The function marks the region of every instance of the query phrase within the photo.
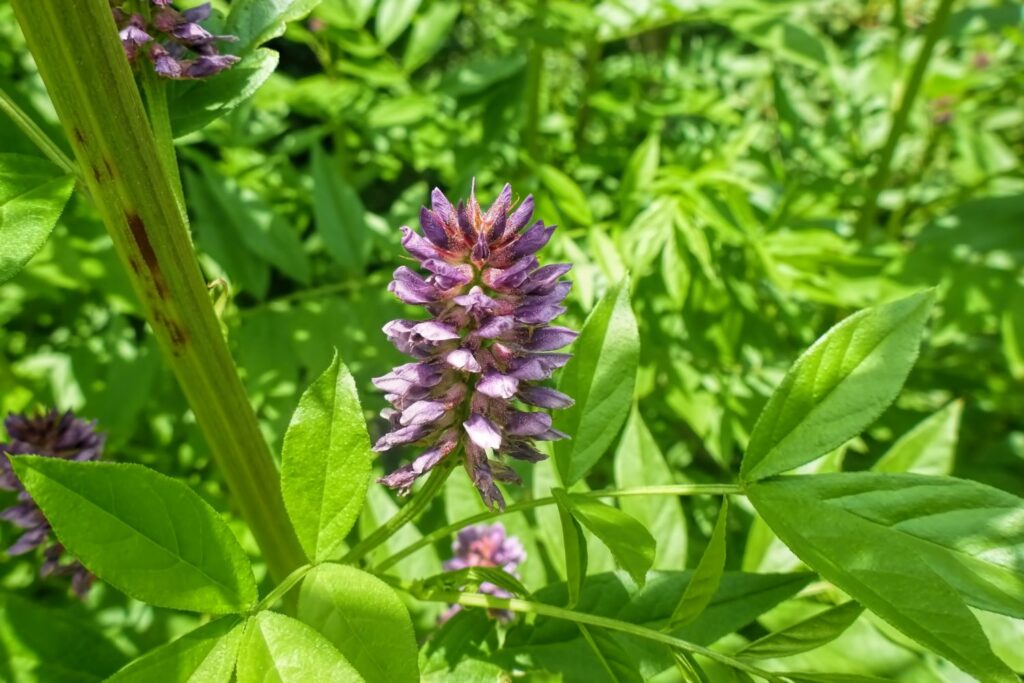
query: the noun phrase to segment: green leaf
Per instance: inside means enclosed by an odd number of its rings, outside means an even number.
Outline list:
[[[346,182],[329,156],[318,145],[313,148],[312,158],[314,214],[316,227],[323,240],[327,250],[336,262],[351,272],[361,272],[365,261],[369,232],[365,219],[365,209],[355,189]]]
[[[875,464],[871,469],[881,472],[908,472],[933,475],[949,475],[953,468],[958,434],[963,405],[963,401],[957,400],[952,402],[932,415],[922,421],[893,444],[890,448]]]
[[[230,10],[225,22],[224,33],[237,36],[239,41],[233,46],[235,53],[243,54],[255,47],[283,34],[287,23],[300,19],[306,15],[319,4],[321,0],[236,0],[230,4]]]
[[[225,115],[250,98],[272,74],[278,65],[279,55],[275,51],[261,48],[256,50],[228,69],[208,79],[171,81],[168,88],[168,95],[171,124],[174,136],[178,138],[201,129],[213,121]]]
[[[724,572],[727,546],[728,517],[729,499],[726,495],[722,500],[722,504],[708,544],[680,601],[672,615],[670,623],[673,628],[687,625],[695,621],[706,608],[717,591]]]
[[[620,200],[624,206],[623,215],[632,216],[632,209],[638,202],[638,194],[649,192],[657,174],[660,161],[660,131],[654,130],[645,139],[633,152],[625,168],[620,187]]]
[[[92,622],[83,620],[67,609],[58,609],[26,600],[12,594],[0,593],[0,679],[17,683],[33,681],[59,681],[63,683],[91,683],[103,680],[125,663],[126,656],[100,633]]]
[[[157,606],[208,613],[228,613],[248,610],[257,600],[256,583],[246,554],[217,512],[181,482],[138,465],[73,461],[33,456],[11,457],[15,472],[53,527],[57,537],[92,573],[128,595]]]
[[[476,588],[481,584],[487,582],[504,589],[516,597],[528,597],[530,593],[518,578],[501,568],[493,566],[469,566],[461,569],[445,572],[435,576],[414,582],[415,590],[425,593],[436,591],[463,591],[470,587]]]
[[[237,669],[237,683],[319,683],[324,681],[355,682],[364,680],[358,672],[326,638],[302,622],[274,612],[264,611],[249,620],[239,655]]]
[[[61,175],[56,166],[42,159],[18,154],[0,154],[0,245],[0,283],[7,281],[20,271],[43,246],[55,226],[74,187],[75,179],[70,175]]]
[[[411,620],[404,604],[392,588],[376,577],[353,567],[333,564],[323,564],[311,571],[303,580],[300,592],[297,617],[328,639],[369,683],[397,683],[418,681],[418,650]]]
[[[407,29],[423,0],[380,0],[375,17],[375,31],[380,44],[386,47],[392,43]]]
[[[611,444],[629,412],[639,364],[640,343],[638,326],[629,301],[629,282],[625,280],[609,290],[589,315],[573,348],[574,356],[563,370],[559,382],[559,389],[576,400],[573,406],[556,414],[555,427],[569,434],[571,439],[555,442],[555,458],[565,486],[570,486],[584,477]]]
[[[748,658],[770,658],[785,657],[815,649],[835,639],[854,623],[863,611],[863,607],[852,600],[821,612],[809,618],[767,635],[745,646],[734,654]]]
[[[587,626],[583,624],[577,624],[582,636],[613,683],[643,683],[644,679],[640,673],[635,662],[622,645],[610,634],[599,628]]]
[[[559,506],[571,512],[572,516],[597,537],[610,551],[615,559],[630,575],[638,584],[643,585],[647,574],[653,564],[655,553],[655,540],[644,526],[634,518],[617,508],[602,503],[591,497],[568,493],[561,489],[553,489],[552,492]]]
[[[244,622],[238,617],[228,616],[209,623],[190,632],[174,641],[156,649],[135,660],[108,679],[107,683],[214,683],[230,683],[233,673],[244,630]]]
[[[917,356],[923,330],[934,301],[934,291],[928,290],[894,302],[858,312],[835,326],[816,342],[795,362],[771,397],[754,427],[741,468],[741,477],[747,481],[754,481],[798,467],[836,448],[871,424],[897,396]]]
[[[642,523],[659,542],[653,569],[680,569],[686,566],[687,531],[685,517],[678,498],[669,496],[632,496],[619,499],[619,508]],[[657,443],[644,422],[638,407],[634,408],[621,436],[614,458],[614,476],[616,485],[619,489],[651,485],[675,484],[674,477]]]
[[[980,680],[1011,683],[1017,678],[992,652],[980,626],[963,600],[1005,610],[1024,599],[1024,586],[1020,572],[1024,564],[1024,536],[1019,532],[1024,514],[1024,504],[1012,495],[974,483],[947,478],[867,473],[845,473],[807,476],[793,476],[747,485],[749,499],[775,533],[809,566],[906,635],[944,657]]]
[[[415,20],[408,43],[403,54],[402,65],[406,72],[411,73],[428,62],[441,48],[450,37],[452,28],[461,11],[460,3],[453,0],[433,2],[423,14]]]
[[[562,532],[568,588],[568,601],[566,606],[571,608],[578,602],[587,573],[588,557],[587,541],[582,528],[572,513],[562,489],[552,489],[557,505]]]
[[[307,285],[311,277],[311,266],[298,234],[284,219],[269,206],[251,189],[239,186],[235,181],[220,174],[208,163],[202,163],[202,171],[206,186],[226,217],[231,221],[244,246],[293,279]]]
[[[593,218],[585,195],[582,190],[571,177],[555,167],[546,164],[542,164],[537,167],[536,172],[541,183],[551,195],[560,212],[574,222],[581,226],[588,227],[593,223]]]
[[[362,507],[369,483],[372,454],[368,435],[354,380],[336,351],[331,365],[302,395],[285,436],[282,455],[282,493],[287,511],[307,556],[315,562],[331,559],[354,524]]]

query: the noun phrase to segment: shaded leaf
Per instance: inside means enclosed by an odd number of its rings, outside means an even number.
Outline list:
[[[871,469],[881,472],[908,472],[935,475],[947,475],[952,472],[963,405],[962,401],[958,400],[950,403],[918,424],[894,443],[890,448],[875,464]]]
[[[672,627],[680,627],[692,623],[703,611],[716,593],[724,571],[726,558],[727,542],[729,498],[724,496],[717,519],[707,546],[679,603],[673,613],[670,622]]]
[[[58,168],[46,160],[19,154],[0,154],[0,253],[0,283],[7,281],[20,271],[37,252],[43,247],[56,224],[74,188],[75,180],[73,176],[61,175]]]
[[[369,232],[365,219],[365,211],[362,203],[354,188],[346,182],[330,158],[319,145],[313,148],[312,160],[314,213],[316,227],[323,240],[328,252],[336,262],[351,272],[361,272],[365,261]]]
[[[830,608],[813,616],[780,630],[769,634],[747,645],[734,654],[750,658],[765,658],[784,657],[815,649],[835,639],[854,623],[863,611],[863,607],[852,600],[840,605]]]
[[[283,34],[287,23],[302,18],[321,2],[319,0],[236,0],[231,3],[223,32],[238,37],[238,42],[233,46],[235,51],[243,54],[255,47]]]

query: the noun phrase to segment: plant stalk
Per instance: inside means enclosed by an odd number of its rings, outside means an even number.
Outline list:
[[[249,526],[275,579],[281,580],[307,561],[287,518],[281,495],[277,469],[224,339],[191,243],[188,227],[145,111],[136,82],[123,51],[107,0],[12,0],[15,13],[68,138],[87,188],[101,216],[162,351],[186,397],[240,513]]]
[[[73,161],[69,159],[60,147],[49,138],[43,129],[36,124],[14,101],[7,93],[0,89],[0,110],[8,115],[16,125],[37,147],[47,158],[68,174],[74,175],[78,172]]]
[[[470,525],[486,521],[497,516],[555,504],[554,497],[544,497],[518,503],[508,507],[502,511],[486,511],[460,520],[425,535],[420,539],[380,562],[373,568],[378,572],[385,571],[416,551],[447,537]],[[742,489],[737,485],[698,484],[666,485],[607,491],[596,491],[580,492],[574,495],[602,498],[619,498],[649,495],[684,496],[701,495],[719,495],[742,494]]]
[[[951,13],[954,0],[941,0],[935,16],[929,25],[925,36],[925,40],[908,79],[898,108],[895,114],[888,136],[880,153],[877,170],[871,180],[856,232],[857,237],[864,243],[869,238],[878,213],[878,200],[889,179],[892,161],[899,141],[906,129],[909,118],[922,84],[936,45],[942,36]]]

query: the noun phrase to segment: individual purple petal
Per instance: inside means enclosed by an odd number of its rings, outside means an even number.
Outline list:
[[[542,302],[523,306],[516,309],[515,314],[516,320],[529,325],[538,325],[547,324],[562,314],[567,310],[563,305]]]
[[[189,45],[196,45],[208,43],[213,40],[214,36],[196,23],[188,22],[184,22],[176,25],[171,31],[171,35]]]
[[[507,221],[506,230],[509,233],[515,233],[521,230],[529,221],[532,216],[534,209],[534,199],[532,195],[528,195],[519,206],[509,217]]]
[[[521,385],[518,391],[517,397],[523,402],[534,406],[551,409],[562,409],[575,405],[572,398],[558,391],[547,387],[532,385]]]
[[[576,331],[563,327],[544,327],[533,330],[527,340],[523,342],[523,348],[532,351],[550,351],[562,348],[571,343],[579,335]]]
[[[509,417],[506,426],[506,432],[509,436],[528,437],[534,437],[538,435],[543,434],[551,428],[552,421],[549,414],[537,412],[529,412],[513,411]]]
[[[14,544],[7,549],[7,554],[13,556],[22,555],[35,549],[49,540],[49,525],[45,525],[28,530],[22,534]]]
[[[493,288],[501,290],[514,290],[527,281],[530,271],[536,269],[538,262],[534,256],[529,256],[514,263],[506,269],[491,268],[484,270],[482,277],[484,283]]]
[[[516,359],[512,364],[512,370],[509,374],[521,380],[536,381],[548,379],[554,371],[563,366],[571,359],[571,354],[551,353],[549,354],[533,354]]]
[[[470,372],[480,372],[482,368],[480,363],[471,351],[459,348],[451,351],[446,354],[444,360],[450,365],[460,370]]]
[[[0,518],[10,522],[15,525],[23,529],[30,529],[47,524],[46,520],[42,513],[30,497],[28,500],[10,507],[0,512]]]
[[[420,261],[437,258],[439,254],[438,250],[427,239],[416,233],[409,227],[405,226],[401,227],[402,237],[401,244],[406,251],[415,258]]]
[[[540,290],[545,290],[553,285],[559,278],[567,273],[572,268],[571,264],[553,264],[551,265],[543,266],[532,272],[523,284],[522,289],[527,294]]]
[[[474,336],[484,339],[493,339],[501,337],[512,331],[515,325],[515,319],[511,316],[495,316],[482,324],[478,329],[473,332]]]
[[[426,321],[412,326],[412,331],[427,340],[439,342],[444,341],[455,340],[460,338],[458,331],[451,325],[434,321]]]
[[[473,280],[473,268],[467,264],[451,264],[439,259],[429,259],[422,262],[422,266],[434,274],[432,282],[442,289],[449,289],[467,284]]]
[[[477,241],[473,246],[471,254],[471,257],[474,262],[482,264],[485,263],[490,256],[490,247],[485,234],[481,232],[478,237]]]
[[[501,374],[492,370],[487,370],[476,384],[476,390],[489,397],[503,399],[511,399],[516,393],[519,386],[519,380],[513,377]]]
[[[407,495],[417,479],[427,473],[449,454],[454,447],[455,440],[442,440],[439,444],[420,455],[412,462],[379,479],[379,482],[393,489],[397,489],[400,495]]]
[[[490,419],[478,414],[473,414],[466,421],[463,426],[473,443],[484,449],[488,449],[497,450],[501,445],[501,434],[496,425]]]
[[[445,415],[447,411],[445,404],[439,401],[425,400],[421,400],[413,403],[403,411],[400,420],[400,424],[404,426],[428,424],[436,421]]]
[[[434,287],[403,265],[394,272],[394,280],[389,284],[388,289],[404,302],[411,304],[423,304],[438,301],[442,294]]]
[[[515,258],[521,258],[525,256],[532,255],[546,245],[553,233],[556,226],[546,226],[539,220],[521,236],[514,244],[512,248],[512,253]]]
[[[160,46],[154,45],[150,51],[150,57],[154,64],[154,69],[157,74],[163,77],[173,79],[182,78],[186,67],[180,62]]]
[[[504,483],[518,485],[522,485],[522,479],[516,471],[506,464],[494,459],[489,459],[488,464],[493,477],[498,481]]]
[[[377,441],[372,450],[376,452],[381,452],[386,451],[396,446],[409,444],[422,439],[430,433],[431,429],[427,426],[421,424],[417,424],[399,428],[384,435]]]
[[[427,239],[441,249],[447,249],[449,245],[449,239],[444,227],[443,222],[431,211],[422,206],[420,213],[420,219],[421,227]]]
[[[491,226],[488,236],[488,240],[492,242],[500,240],[506,228],[512,193],[511,185],[506,183],[498,197],[487,211],[484,217],[484,223]]]
[[[431,193],[431,203],[433,211],[444,225],[452,228],[456,227],[457,220],[455,210],[451,203],[440,189],[435,187]]]
[[[503,445],[501,453],[513,458],[529,462],[538,462],[547,459],[547,456],[536,449],[525,440],[519,440],[507,439]]]
[[[571,438],[566,434],[556,429],[549,429],[543,433],[532,437],[538,440],[547,441],[565,440]]]
[[[466,244],[471,245],[475,243],[477,238],[476,232],[470,217],[470,208],[466,205],[460,202],[456,210],[456,214],[457,224],[462,234],[464,240]]]
[[[211,13],[211,3],[207,2],[192,8],[184,10],[180,13],[183,21],[195,23],[204,21],[210,17]]]
[[[466,308],[468,312],[478,317],[487,314],[493,313],[497,308],[497,304],[495,300],[483,293],[482,289],[478,286],[474,286],[467,295],[460,295],[453,298],[454,302]]]
[[[239,61],[239,57],[232,55],[212,55],[208,56],[204,55],[195,60],[186,70],[184,75],[188,78],[203,78],[212,76],[228,68],[235,63]]]
[[[474,485],[477,489],[483,501],[488,508],[504,510],[505,504],[503,496],[496,486],[488,462],[485,452],[478,445],[471,441],[466,444],[465,467]]]

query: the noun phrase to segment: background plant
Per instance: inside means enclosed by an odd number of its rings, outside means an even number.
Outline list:
[[[657,3],[325,2],[299,21],[314,3],[266,3],[280,11],[268,30],[256,30],[229,49],[249,56],[208,88],[176,83],[166,93],[193,236],[222,326],[272,452],[278,453],[305,386],[347,375],[333,348],[351,371],[374,439],[386,426],[369,416],[384,405],[368,381],[400,360],[379,330],[387,320],[408,315],[384,288],[396,263],[400,224],[411,224],[433,185],[464,195],[474,175],[490,199],[505,181],[537,197],[537,215],[559,226],[548,256],[575,264],[567,326],[587,329],[559,382],[578,403],[554,424],[575,437],[555,447],[555,466],[522,471],[528,486],[506,496],[529,509],[501,519],[526,550],[513,606],[454,591],[495,576],[418,582],[440,573],[455,523],[483,512],[471,488],[454,478],[419,518],[367,554],[363,563],[431,602],[409,601],[418,634],[431,632],[445,600],[541,612],[535,623],[498,630],[480,610],[463,610],[420,653],[420,673],[428,678],[517,669],[581,680],[687,676],[698,665],[714,680],[742,674],[664,639],[675,638],[772,670],[860,674],[905,680],[951,680],[961,675],[947,659],[985,681],[1007,677],[971,621],[979,618],[994,651],[1019,672],[1020,620],[1002,617],[1021,596],[1019,567],[982,564],[958,545],[981,529],[1012,558],[1021,554],[1019,499],[968,483],[929,483],[877,473],[952,474],[1017,495],[1022,491],[1021,380],[1024,376],[1021,247],[1020,7],[1013,3]],[[33,256],[19,276],[0,286],[0,406],[6,413],[54,403],[100,421],[111,460],[142,463],[186,483],[218,511],[239,511],[161,354],[92,202],[73,190],[66,143],[8,4],[2,4],[0,88],[53,141],[51,166],[13,119],[2,119],[3,279]],[[83,604],[65,596],[64,585],[37,581],[32,558],[5,562],[2,643],[18,676],[45,678],[55,660],[41,636],[58,623],[99,655],[83,675],[107,676],[123,662],[197,626],[197,618],[127,598],[100,581]],[[893,346],[864,356],[872,381],[821,395],[784,371],[814,340],[845,318],[832,343],[850,344],[882,329]],[[912,584],[936,586],[922,604],[951,612],[923,615],[851,568],[904,571],[885,564],[894,522],[914,528],[910,513],[937,499],[949,507],[942,528],[916,528],[911,550],[930,555]],[[197,642],[273,655],[273,641],[300,628],[261,611],[246,639],[231,615],[204,627]],[[354,531],[339,526],[335,543],[358,547],[401,503],[372,484]],[[256,566],[224,609],[251,611],[257,582],[267,597],[274,588],[246,526],[230,513],[228,522]],[[298,599],[352,580],[352,568],[325,563],[302,581]],[[872,554],[845,556],[802,521],[828,519]],[[851,359],[826,343],[799,364],[841,379]],[[585,492],[643,486],[716,496],[625,496],[599,503]],[[28,195],[55,236],[13,236]],[[659,541],[630,555],[615,536],[628,522],[625,512]],[[926,294],[848,320],[853,311],[936,285],[935,307]],[[574,626],[549,611],[570,606],[591,622]],[[882,387],[889,393],[854,412],[849,401]],[[627,634],[596,618],[641,626],[663,635]],[[794,464],[812,479],[770,479]],[[929,332],[916,365],[909,370],[930,308]],[[721,504],[739,478],[748,495]],[[402,456],[373,463],[378,472],[394,470]],[[842,604],[834,585],[868,609]],[[953,625],[955,638],[929,626],[937,622]],[[796,654],[795,641],[821,646]],[[618,564],[633,577],[607,574]],[[4,527],[4,548],[17,531]]]

